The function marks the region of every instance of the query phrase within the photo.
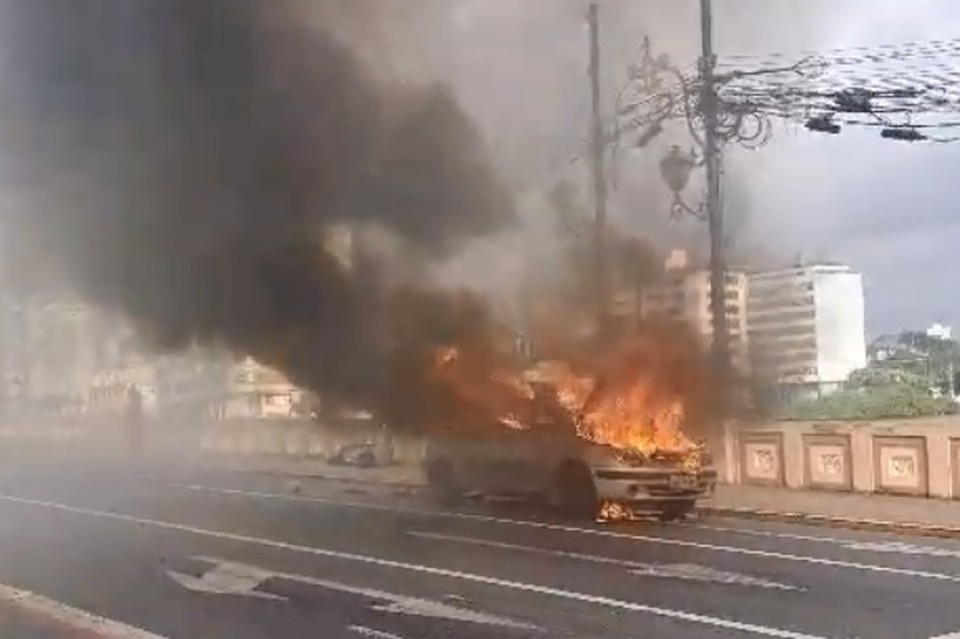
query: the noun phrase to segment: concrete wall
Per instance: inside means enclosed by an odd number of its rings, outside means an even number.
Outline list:
[[[298,419],[229,419],[210,423],[202,427],[200,438],[200,449],[205,452],[238,455],[275,455],[307,459],[325,459],[336,452],[340,446],[365,442],[373,443],[381,460],[391,459],[399,463],[418,463],[422,457],[423,443],[419,437],[391,434],[375,424],[366,425],[354,420],[348,424],[322,423],[314,420]]]
[[[729,424],[722,441],[713,444],[721,475],[727,482],[781,487],[896,494],[915,496],[960,499],[960,415],[909,420],[893,420],[877,422],[778,422]]]

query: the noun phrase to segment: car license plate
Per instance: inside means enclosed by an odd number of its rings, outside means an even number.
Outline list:
[[[696,488],[696,478],[688,475],[675,475],[670,478],[670,488],[677,490],[691,490]]]

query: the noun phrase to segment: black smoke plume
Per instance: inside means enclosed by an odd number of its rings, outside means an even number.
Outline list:
[[[219,343],[278,367],[307,388],[368,401],[390,341],[382,314],[391,306],[370,302],[368,287],[320,247],[324,232],[336,223],[375,224],[394,232],[421,254],[439,258],[449,254],[471,238],[498,230],[513,217],[512,201],[496,177],[477,132],[445,87],[388,86],[366,73],[333,31],[299,23],[297,0],[0,0],[0,170],[11,204],[1,223],[5,241],[19,253],[36,255],[94,303],[126,313],[157,345],[174,349],[194,342]]]

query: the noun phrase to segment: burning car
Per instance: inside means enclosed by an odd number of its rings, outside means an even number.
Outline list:
[[[449,347],[436,351],[432,372],[437,391],[434,398],[446,397],[451,410],[432,428],[424,463],[429,487],[441,502],[454,503],[469,492],[538,497],[572,515],[587,517],[598,513],[606,519],[643,513],[667,520],[682,518],[700,498],[713,491],[717,478],[707,451],[685,434],[689,426],[709,422],[703,409],[710,384],[700,365],[701,352],[697,343],[685,339],[672,324],[648,324],[628,339],[561,358],[519,365],[484,348]]]
[[[520,428],[514,421],[476,428],[454,423],[429,439],[424,462],[428,485],[435,498],[442,504],[454,505],[469,493],[537,498],[567,515],[582,518],[598,516],[606,518],[651,514],[665,521],[680,519],[692,510],[696,500],[713,492],[717,475],[703,446],[692,446],[682,451],[648,450],[625,448],[590,440],[583,436],[583,427],[561,409],[550,408],[550,393],[538,388],[539,410]]]

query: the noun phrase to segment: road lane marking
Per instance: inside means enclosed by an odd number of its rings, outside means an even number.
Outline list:
[[[689,563],[647,563],[616,559],[610,557],[493,541],[465,536],[419,531],[407,531],[408,536],[438,541],[446,541],[542,555],[560,557],[615,566],[626,569],[639,576],[670,578],[692,581],[738,585],[790,591],[802,591],[806,589],[763,579]]]
[[[73,607],[35,593],[0,584],[0,603],[6,603],[29,614],[37,616],[41,621],[52,622],[72,631],[88,633],[99,639],[166,639],[159,635]]]
[[[956,631],[958,632],[953,632],[933,637],[929,639],[960,639],[960,631]]]
[[[928,579],[946,582],[960,583],[960,576],[948,574],[833,559],[703,542],[661,537],[535,521],[520,520],[468,513],[442,512],[425,509],[356,502],[305,496],[298,496],[230,489],[223,489],[194,485],[173,485],[187,490],[217,494],[309,503],[321,503],[349,508],[373,510],[515,526],[568,533],[574,533],[621,540],[673,546],[786,561],[862,571]]]
[[[740,528],[697,524],[693,526],[683,527],[684,530],[699,530],[738,534],[746,536],[794,540],[836,545],[845,549],[871,552],[913,555],[922,555],[936,557],[960,558],[960,549],[953,549],[928,545],[917,545],[894,541],[866,541],[849,538],[842,538],[763,530],[752,530]]]
[[[405,639],[402,637],[392,633],[382,631],[359,625],[350,625],[347,629],[364,637],[369,637],[373,639]]]
[[[74,506],[53,502],[0,494],[0,501],[84,516],[133,524],[141,527],[148,526],[163,530],[185,533],[208,538],[260,546],[304,554],[447,578],[574,601],[628,612],[648,614],[678,621],[732,630],[755,635],[785,639],[825,639],[815,635],[674,609],[660,607],[574,591],[431,566],[416,564],[374,556],[301,545],[224,531],[206,529],[185,524]]]
[[[502,617],[427,599],[401,595],[376,589],[353,586],[339,582],[314,578],[303,575],[279,572],[221,558],[205,556],[196,556],[192,558],[215,566],[200,578],[190,577],[189,585],[183,584],[179,577],[173,578],[190,590],[218,594],[258,595],[264,598],[286,601],[286,597],[260,592],[255,589],[268,579],[277,578],[326,589],[356,595],[383,602],[370,607],[374,611],[402,615],[425,617],[460,622],[527,630],[539,630],[536,626]]]

